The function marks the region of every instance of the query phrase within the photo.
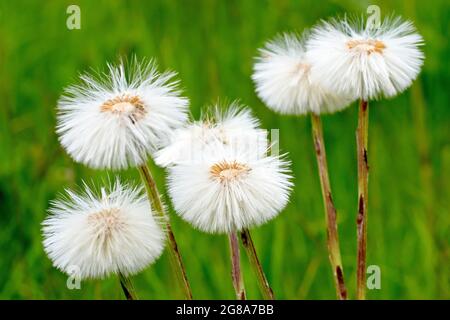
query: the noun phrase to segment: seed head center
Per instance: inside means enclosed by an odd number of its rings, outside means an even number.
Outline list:
[[[111,110],[112,112],[123,113],[127,113],[127,114],[131,113],[135,110],[135,106],[132,104],[128,102],[120,102],[112,106]]]
[[[311,64],[302,62],[303,63],[298,63],[296,67],[296,68],[298,72],[302,72],[307,73],[311,68]]]
[[[376,53],[382,54],[384,50],[386,47],[384,43],[382,41],[378,40],[371,39],[367,39],[365,40],[351,40],[347,42],[347,47],[351,50],[353,50],[359,52],[364,52],[370,55],[371,54],[375,52]]]
[[[110,112],[114,114],[123,115],[127,116],[134,122],[138,120],[144,116],[146,112],[146,109],[142,100],[138,96],[134,96],[126,94],[107,100],[103,103],[101,107],[101,112]]]
[[[222,161],[215,164],[210,168],[210,172],[212,177],[219,180],[221,182],[231,181],[239,178],[248,173],[250,169],[247,165],[234,161],[230,162],[226,161]]]
[[[90,214],[88,218],[88,223],[105,236],[109,236],[113,231],[121,228],[125,224],[121,218],[120,214],[120,210],[116,208],[112,208],[110,209],[106,209]]]

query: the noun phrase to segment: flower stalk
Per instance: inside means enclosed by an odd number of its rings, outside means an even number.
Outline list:
[[[241,233],[241,239],[243,246],[245,249],[251,265],[257,277],[258,282],[261,291],[265,300],[275,300],[274,296],[273,291],[269,284],[260,262],[252,239],[250,233],[248,229],[244,229]]]
[[[138,300],[133,284],[130,278],[125,276],[121,273],[118,274],[118,275],[121,286],[122,289],[127,300]]]
[[[233,232],[228,235],[229,238],[231,262],[232,272],[231,271],[233,285],[236,295],[236,300],[246,300],[246,294],[245,289],[242,272],[240,262],[240,252],[238,239],[236,234],[237,233]]]
[[[179,252],[177,243],[170,224],[169,219],[166,213],[157,188],[156,183],[151,174],[150,170],[146,164],[144,164],[138,168],[142,179],[145,185],[146,191],[154,209],[163,220],[165,225],[165,230],[169,245],[169,250],[172,263],[184,292],[185,298],[188,300],[192,300],[192,293],[180,252]]]
[[[356,134],[357,148],[358,180],[358,203],[357,226],[357,290],[356,295],[358,300],[365,300],[366,276],[366,257],[367,235],[367,222],[368,200],[368,177],[369,173],[368,158],[368,134],[369,108],[368,101],[361,99],[359,104],[358,125]]]
[[[339,300],[347,300],[347,293],[344,280],[343,269],[340,250],[337,223],[337,212],[335,207],[333,201],[327,163],[321,118],[312,112],[311,116],[313,140],[317,161],[325,213],[325,216],[327,228],[327,245],[329,254],[329,258],[333,273],[337,297]]]

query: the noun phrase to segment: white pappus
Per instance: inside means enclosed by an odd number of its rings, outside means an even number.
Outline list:
[[[52,261],[54,266],[64,272],[69,273],[72,268],[76,267],[77,275],[80,279],[91,278],[103,278],[111,274],[121,273],[126,276],[137,273],[155,261],[162,253],[165,243],[165,234],[159,221],[152,215],[150,206],[146,197],[141,194],[141,188],[132,188],[117,181],[107,190],[101,188],[101,193],[97,194],[84,183],[84,192],[76,193],[71,190],[66,190],[66,195],[52,202],[49,211],[49,215],[43,222],[43,243],[45,251]]]
[[[175,128],[182,126],[187,119],[187,112],[188,100],[181,96],[177,88],[178,82],[173,80],[175,73],[171,72],[158,73],[156,65],[153,61],[141,62],[134,60],[128,65],[121,63],[117,66],[108,65],[109,73],[95,77],[89,74],[81,75],[81,84],[68,87],[58,103],[57,130],[61,144],[75,160],[93,168],[123,169],[132,166],[136,166],[145,162],[148,156],[157,150]]]
[[[311,75],[313,71],[312,65],[305,48],[305,40],[308,36],[308,32],[304,32],[302,36],[285,33],[266,43],[265,47],[260,50],[260,54],[257,58],[254,67],[252,78],[256,86],[256,91],[261,100],[270,108],[283,114],[289,114],[302,115],[312,112],[316,114],[331,113],[338,111],[346,107],[350,104],[351,100],[348,96],[338,94],[325,88],[321,84],[320,79]]]
[[[256,158],[265,156],[268,149],[267,131],[259,128],[259,122],[251,113],[249,109],[242,106],[235,102],[228,107],[224,111],[217,105],[213,107],[203,115],[201,120],[192,122],[181,128],[174,131],[167,146],[158,151],[155,155],[155,162],[162,167],[166,167],[181,163],[190,163],[202,161],[204,157],[210,153],[215,151],[214,147],[217,143],[222,144],[223,147],[235,150],[246,150],[248,154]]]
[[[423,39],[417,32],[412,23],[398,18],[386,18],[379,28],[368,26],[363,26],[363,21],[351,22],[347,20],[336,20],[324,21],[314,28],[307,43],[308,56],[312,63],[313,77],[315,81],[319,81],[329,90],[342,94],[365,100],[375,99],[381,97],[392,97],[409,87],[420,71],[425,56],[419,48],[423,43]]]
[[[292,184],[290,172],[288,168],[289,162],[279,157],[268,156],[256,159],[247,155],[241,149],[239,153],[224,148],[220,143],[215,148],[216,152],[212,153],[201,162],[181,164],[169,168],[168,185],[169,194],[178,214],[184,219],[200,230],[211,233],[229,233],[260,225],[274,218],[287,205]]]

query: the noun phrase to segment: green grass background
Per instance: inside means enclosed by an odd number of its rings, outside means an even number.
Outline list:
[[[308,118],[281,116],[268,110],[257,97],[250,77],[253,58],[264,41],[283,31],[300,31],[313,25],[318,19],[346,13],[364,15],[368,4],[379,4],[382,15],[396,13],[413,20],[426,42],[426,60],[422,73],[412,87],[395,99],[372,102],[370,113],[370,203],[368,233],[368,264],[381,266],[382,289],[368,291],[368,297],[374,299],[449,299],[450,127],[449,89],[450,81],[448,35],[450,31],[450,10],[448,1],[290,1],[286,0],[258,1],[231,0],[213,1],[0,1],[0,299],[123,299],[117,278],[95,281],[82,281],[81,290],[67,290],[67,277],[53,267],[43,251],[40,224],[45,217],[49,201],[66,187],[75,187],[82,179],[99,181],[109,173],[90,170],[72,161],[59,144],[54,131],[56,102],[64,87],[74,82],[79,72],[92,68],[104,70],[106,62],[133,55],[157,58],[161,69],[177,70],[185,93],[190,98],[192,115],[197,118],[203,106],[219,99],[238,100],[250,106],[265,128],[280,128],[281,150],[289,152],[296,181],[290,203],[277,219],[252,231],[259,255],[278,299],[334,299],[335,295],[325,243],[324,216]],[[356,230],[355,223],[357,207],[355,132],[357,117],[356,104],[346,110],[323,119],[332,186],[337,207],[345,276],[351,298],[355,295]],[[185,263],[195,298],[234,299],[231,282],[227,238],[198,233],[171,211],[173,226]],[[171,276],[168,255],[164,255],[157,263],[133,278],[140,298],[159,299],[181,298],[181,292]],[[81,30],[66,29],[66,9],[69,4],[78,4],[81,9]],[[244,274],[248,297],[260,298],[255,277],[244,258]],[[153,168],[160,187],[164,186],[164,170]],[[138,172],[129,170],[120,174],[138,182]]]

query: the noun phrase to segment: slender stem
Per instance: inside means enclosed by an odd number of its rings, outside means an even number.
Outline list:
[[[147,193],[154,209],[163,220],[165,224],[165,230],[167,235],[169,246],[169,250],[171,254],[171,260],[177,274],[177,276],[181,283],[186,299],[191,300],[192,298],[192,293],[180,252],[179,252],[176,240],[171,227],[168,216],[165,211],[162,201],[155,182],[147,165],[146,164],[139,167],[139,171],[146,188]]]
[[[130,278],[129,278],[125,276],[121,273],[118,274],[118,275],[121,286],[125,296],[127,300],[138,300],[135,290]]]
[[[321,119],[319,116],[312,113],[311,115],[313,140],[317,161],[320,180],[325,211],[325,216],[327,228],[327,245],[329,253],[329,258],[331,265],[335,284],[336,292],[338,299],[343,300],[347,299],[347,293],[344,280],[343,269],[340,250],[337,223],[337,213],[333,201],[329,177],[323,133]]]
[[[356,294],[358,300],[365,300],[366,276],[366,254],[367,232],[368,191],[368,174],[369,169],[368,162],[368,126],[369,106],[367,101],[361,100],[359,105],[358,124],[356,135],[357,145],[358,180],[358,203],[357,226],[357,290]]]
[[[244,229],[241,233],[241,237],[242,243],[244,247],[249,258],[250,263],[254,270],[256,274],[261,291],[265,300],[275,300],[274,296],[273,291],[270,286],[267,279],[257,255],[256,249],[248,229]]]
[[[237,236],[235,232],[229,234],[230,252],[232,271],[232,278],[233,286],[235,290],[237,300],[246,300],[245,285],[244,287],[243,277],[240,264],[240,253],[238,240]]]

